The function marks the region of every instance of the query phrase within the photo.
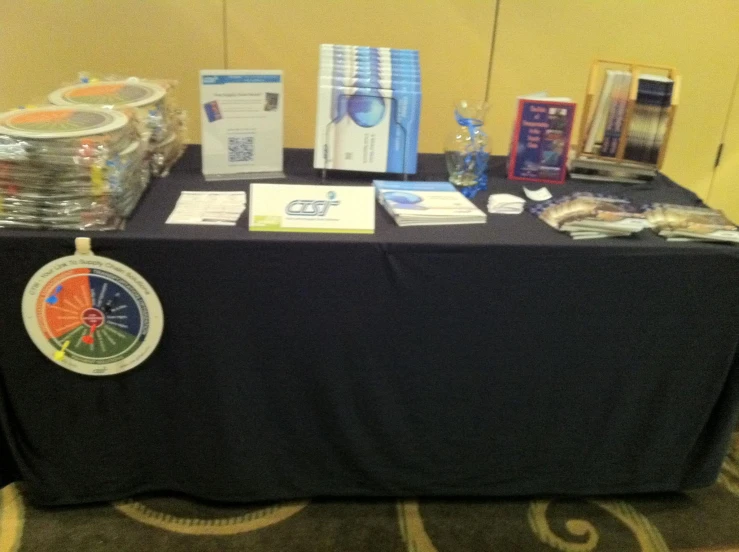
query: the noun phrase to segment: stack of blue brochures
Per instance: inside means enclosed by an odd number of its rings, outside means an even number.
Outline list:
[[[487,214],[479,209],[449,182],[415,182],[374,180],[374,184],[379,202],[393,218],[399,226],[479,224],[484,224],[487,220]]]
[[[314,163],[314,168],[416,174],[421,101],[421,76],[418,50],[412,50],[329,44],[320,46],[320,58]]]

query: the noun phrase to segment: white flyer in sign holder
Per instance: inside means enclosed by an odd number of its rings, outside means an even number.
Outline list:
[[[361,234],[373,234],[375,230],[375,192],[373,186],[340,186],[252,183],[250,187],[249,208],[249,231],[284,232],[354,233]]]
[[[227,180],[247,178],[283,178],[283,75],[281,70],[200,70],[200,87],[202,130],[202,172],[207,180]]]

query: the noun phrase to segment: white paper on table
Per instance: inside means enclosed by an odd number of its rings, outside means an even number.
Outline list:
[[[246,193],[242,191],[226,192],[205,192],[183,191],[166,223],[167,224],[223,225],[228,226],[234,226],[246,208]]]
[[[523,191],[528,198],[534,201],[545,201],[552,198],[552,196],[548,189],[545,187],[535,190],[531,190],[523,186]]]
[[[517,207],[508,207],[490,208],[489,206],[488,211],[491,214],[516,215],[520,215],[523,211],[523,207],[515,208]]]
[[[524,205],[526,200],[517,196],[510,194],[493,194],[489,196],[488,203],[488,212],[492,214],[511,214],[515,215],[523,212]]]

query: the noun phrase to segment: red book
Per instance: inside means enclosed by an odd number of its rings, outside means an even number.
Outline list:
[[[555,99],[531,99],[521,98],[519,102],[508,164],[508,179],[558,184],[564,183],[567,171],[566,167],[576,106],[574,102]]]

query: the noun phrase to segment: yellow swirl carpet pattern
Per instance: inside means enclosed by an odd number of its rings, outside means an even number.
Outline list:
[[[722,466],[718,479],[718,483],[739,498],[739,433],[735,433],[732,439],[731,446]]]
[[[0,492],[0,552],[14,552],[18,550],[21,543],[21,539],[23,531],[25,511],[24,502],[18,491],[17,485],[12,484],[3,488]]]
[[[581,519],[571,519],[566,521],[565,527],[573,535],[579,537],[585,537],[585,542],[569,542],[552,531],[547,520],[547,510],[552,501],[535,501],[530,504],[528,519],[531,528],[541,541],[562,552],[590,552],[596,549],[599,539],[599,534],[596,528],[588,521]],[[593,503],[612,515],[625,525],[632,533],[636,539],[642,552],[670,552],[659,531],[647,518],[639,513],[631,506],[625,502],[611,501],[600,501],[594,500]]]
[[[398,511],[398,520],[402,538],[409,552],[438,552],[426,532],[417,501],[398,501],[397,505]]]
[[[119,502],[70,508],[36,508],[27,501],[21,484],[11,484],[0,490],[0,552],[137,552],[156,551],[179,552],[365,552],[555,552],[739,552],[739,435],[735,436],[716,485],[687,493],[621,497],[614,499],[496,499],[320,500],[265,504],[229,504],[201,501],[181,496],[147,495]]]
[[[177,517],[148,507],[140,502],[130,500],[113,503],[113,507],[120,512],[133,519],[150,526],[165,530],[188,535],[232,535],[249,532],[279,523],[296,514],[306,507],[308,502],[287,503],[263,508],[234,517],[206,519]]]

